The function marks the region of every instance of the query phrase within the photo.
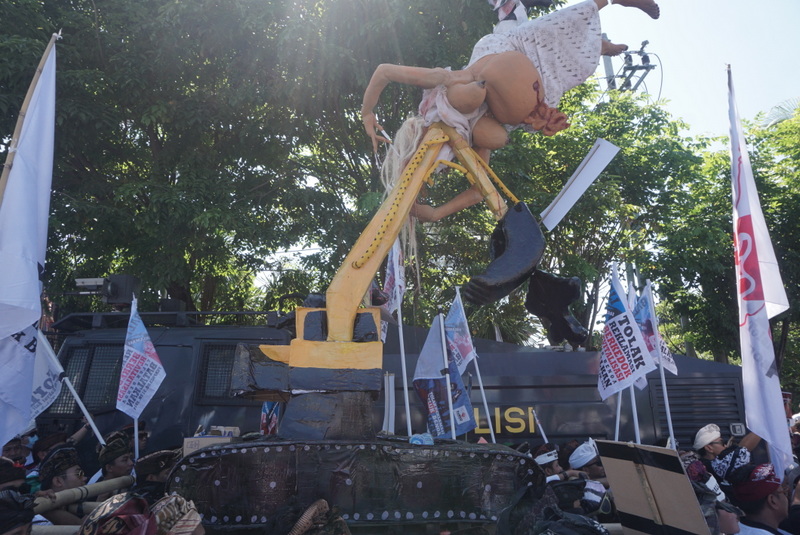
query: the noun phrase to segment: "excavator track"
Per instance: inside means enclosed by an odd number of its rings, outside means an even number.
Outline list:
[[[438,440],[432,445],[409,444],[406,439],[377,439],[369,441],[322,441],[273,439],[213,446],[199,450],[182,459],[172,472],[167,485],[168,492],[176,492],[195,503],[207,528],[226,531],[256,529],[271,533],[279,533],[277,523],[290,507],[304,509],[319,499],[325,499],[352,528],[440,523],[493,524],[524,487],[544,485],[543,472],[530,457],[505,446]]]

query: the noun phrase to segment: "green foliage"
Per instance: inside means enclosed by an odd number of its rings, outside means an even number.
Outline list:
[[[322,292],[381,201],[378,170],[358,115],[363,90],[378,63],[394,63],[432,67],[465,65],[474,42],[494,23],[491,9],[472,0],[377,2],[358,0],[315,0],[291,3],[259,0],[144,0],[136,3],[119,0],[0,0],[0,137],[10,136],[29,82],[51,32],[64,29],[58,50],[57,142],[46,285],[47,294],[63,312],[87,308],[88,303],[70,295],[74,278],[126,273],[143,278],[143,310],[166,296],[185,300],[193,310],[287,310],[295,304],[283,294]],[[660,107],[628,93],[612,93],[604,99],[590,83],[567,93],[561,104],[573,126],[553,137],[514,132],[511,144],[493,155],[492,168],[535,215],[549,204],[599,136],[622,148],[618,156],[547,239],[543,269],[583,279],[583,297],[573,310],[586,328],[596,328],[611,260],[635,264],[642,280],[650,278],[660,291],[662,324],[672,347],[680,351],[690,342],[701,355],[730,360],[738,349],[734,273],[732,264],[729,163],[726,153],[709,151],[711,140],[694,139]],[[795,215],[800,209],[800,120],[796,115],[748,135],[756,180],[792,307],[775,325],[785,378],[790,385],[800,383],[796,294],[800,281],[800,238]],[[409,277],[404,317],[410,323],[428,326],[437,309],[453,300],[454,288],[485,268],[494,221],[483,206],[474,206],[436,224],[417,226],[419,278]],[[543,335],[538,321],[523,310],[525,286],[495,306],[467,309],[475,334],[525,344]],[[380,120],[390,134],[417,108],[420,90],[392,84],[385,90],[378,108]],[[468,186],[457,172],[437,175],[426,202],[441,204]],[[314,247],[292,264],[274,271],[256,288],[256,275],[274,267],[267,259],[288,248]]]
[[[661,276],[654,275],[664,302],[662,324],[668,332],[676,333],[674,349],[679,349],[687,342],[693,345],[699,354],[709,356],[720,362],[736,361],[739,350],[737,291],[733,258],[730,155],[728,151],[704,152],[701,171],[695,179],[682,185],[674,203],[667,207],[667,216],[672,224],[657,240],[654,254]],[[760,199],[791,306],[790,310],[773,320],[773,336],[781,362],[784,387],[797,389],[800,370],[797,359],[797,331],[798,245],[796,214],[799,207],[797,186],[800,131],[796,117],[766,129],[748,128],[746,137],[754,176]],[[786,337],[782,337],[781,329],[785,329]]]

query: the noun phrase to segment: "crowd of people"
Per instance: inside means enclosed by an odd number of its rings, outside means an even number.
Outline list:
[[[90,433],[88,424],[70,436],[59,432],[38,438],[35,430],[13,439],[4,445],[0,459],[0,535],[27,535],[34,525],[58,525],[75,526],[75,531],[83,535],[119,534],[156,535],[198,535],[204,533],[200,515],[193,503],[178,495],[166,495],[166,482],[170,472],[182,456],[180,448],[150,452],[134,461],[133,426],[109,433],[96,448],[98,471],[92,477],[83,466],[76,446]],[[102,481],[110,482],[102,490],[88,501],[58,500],[67,491]],[[146,447],[147,433],[140,436],[139,447]]]
[[[740,438],[723,436],[720,427],[715,424],[708,424],[697,431],[691,449],[678,453],[711,534],[780,535],[800,535],[800,467],[797,462],[797,455],[800,451],[800,418],[792,436],[795,447],[795,462],[787,468],[785,474],[777,474],[772,464],[756,458],[763,457],[763,451],[757,455],[753,453],[763,441],[752,432]],[[573,440],[559,447],[548,442],[531,455],[546,475],[546,481],[562,510],[596,518],[603,522],[618,522],[613,497],[598,450],[592,439],[582,443]]]
[[[143,535],[203,533],[201,517],[192,503],[176,495],[166,496],[166,483],[171,471],[183,456],[180,448],[150,452],[135,460],[132,428],[117,430],[104,437],[105,444],[96,447],[98,472],[90,477],[75,447],[90,433],[88,424],[71,435],[56,433],[39,438],[33,433],[15,438],[4,445],[0,459],[0,535],[26,535],[33,525],[71,525],[83,535],[111,533],[105,525],[122,522],[126,526],[119,535],[132,531]],[[711,534],[778,535],[800,535],[800,467],[795,463],[783,474],[776,474],[773,466],[763,461],[764,452],[757,452],[762,439],[752,433],[738,439],[725,437],[717,424],[708,424],[697,431],[691,449],[678,454]],[[593,519],[600,523],[619,522],[611,488],[596,443],[589,439],[581,443],[574,440],[559,446],[547,442],[530,454],[545,476],[545,495],[560,511]],[[54,502],[63,492],[103,480],[114,484],[88,502],[66,505]],[[34,512],[34,499],[39,504],[51,502],[59,506],[43,507],[39,514]],[[800,417],[792,442],[800,442]],[[148,441],[144,432],[138,444],[143,451]]]

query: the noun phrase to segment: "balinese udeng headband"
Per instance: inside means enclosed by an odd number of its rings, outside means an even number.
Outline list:
[[[163,498],[151,506],[151,514],[156,518],[158,525],[158,530],[157,535],[188,535],[192,533],[202,520],[193,502],[178,495],[170,495]]]
[[[167,468],[172,468],[182,456],[180,450],[161,450],[140,458],[136,464],[136,469],[137,477],[145,478],[148,475],[155,475]]]
[[[591,438],[582,444],[570,455],[569,460],[570,467],[573,469],[579,469],[583,467],[593,459],[599,455],[594,442]]]
[[[132,492],[127,492],[115,495],[103,502],[88,515],[83,521],[77,535],[156,535],[157,527],[148,508],[147,501]]]
[[[105,447],[102,448],[98,456],[98,460],[101,466],[105,466],[107,464],[113,463],[115,459],[126,454],[132,453],[132,449],[130,444],[126,438],[118,437],[107,443]]]
[[[535,457],[534,460],[537,464],[541,466],[549,464],[558,459],[558,452],[555,450],[551,450]]]
[[[68,469],[80,463],[77,451],[74,447],[65,447],[52,450],[41,463],[39,469],[39,476],[43,489],[46,490],[50,488],[54,477],[64,474]]]
[[[704,447],[715,440],[721,437],[720,428],[715,424],[708,424],[700,429],[697,433],[693,445],[693,449],[698,450]]]

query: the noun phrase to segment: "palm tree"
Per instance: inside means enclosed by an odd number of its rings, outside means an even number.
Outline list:
[[[781,122],[791,118],[798,113],[798,108],[800,108],[800,97],[793,97],[773,107],[765,117],[761,124],[761,128],[769,128]]]

